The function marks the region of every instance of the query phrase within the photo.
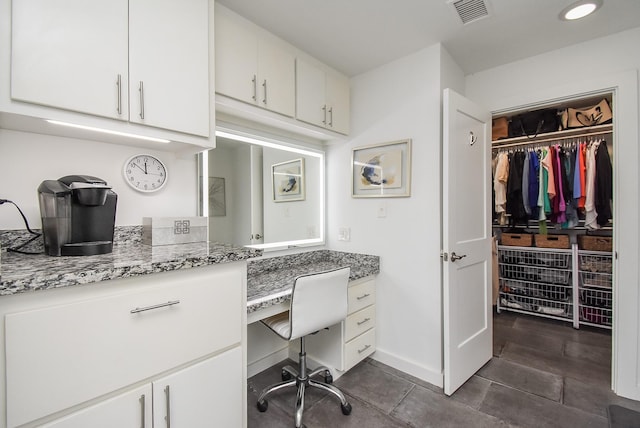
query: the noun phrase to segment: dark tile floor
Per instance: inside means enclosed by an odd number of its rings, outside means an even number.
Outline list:
[[[445,396],[441,389],[371,359],[365,360],[335,382],[347,396],[353,407],[351,416],[342,415],[338,400],[314,389],[307,396],[303,421],[308,428],[330,428],[474,427],[608,427],[607,405],[616,404],[640,411],[640,402],[619,398],[610,391],[611,335],[609,331],[593,328],[574,329],[567,323],[504,312],[494,315],[494,358],[450,397]],[[249,379],[248,386],[248,428],[289,428],[294,426],[293,417],[295,394],[292,389],[280,392],[269,399],[269,407],[266,413],[259,413],[256,407],[257,396],[264,386],[280,381],[280,367],[284,364],[279,364]]]

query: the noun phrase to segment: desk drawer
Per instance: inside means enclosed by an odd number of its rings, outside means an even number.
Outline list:
[[[375,350],[375,329],[371,329],[345,344],[345,370],[348,370],[368,356],[372,354]]]
[[[348,342],[357,336],[374,327],[376,322],[375,315],[375,305],[371,305],[363,309],[348,316],[345,322],[345,341]]]
[[[158,274],[146,279],[150,285],[144,288],[123,293],[40,309],[6,315],[7,414],[10,426],[18,425],[86,401],[158,374],[241,341],[241,297],[242,273],[240,269],[218,271],[198,268],[180,275],[171,272]],[[123,284],[132,283],[138,279],[127,279]],[[135,312],[137,308],[149,309]]]
[[[348,305],[349,315],[372,304],[375,303],[375,280],[372,279],[365,282],[349,287],[348,294]]]

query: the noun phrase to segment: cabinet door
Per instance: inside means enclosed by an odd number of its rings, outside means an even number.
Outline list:
[[[258,101],[259,105],[272,111],[291,117],[295,116],[295,57],[289,52],[273,43],[267,41],[261,40],[258,45],[258,79],[260,97]]]
[[[106,0],[89,2],[84,0],[21,0],[12,2],[12,20],[11,95],[13,99],[112,118],[128,119],[127,78],[128,68],[127,47],[128,41],[127,0]]]
[[[208,0],[187,0],[179,1],[161,0],[130,0],[129,5],[129,62],[131,109],[129,121],[171,130],[208,137],[209,131]]]
[[[299,58],[296,61],[296,116],[299,120],[323,127],[326,127],[326,120],[327,108],[325,100],[325,74],[323,70]]]
[[[152,428],[152,385],[148,384],[134,390],[103,401],[95,405],[91,406],[49,423],[42,425],[43,428],[111,428],[115,427],[122,428]]]
[[[220,94],[246,102],[256,104],[258,97],[258,44],[257,37],[240,23],[223,13],[215,13],[215,75],[216,81],[215,90]]]
[[[326,101],[328,110],[327,115],[327,127],[337,132],[345,134],[349,134],[350,108],[350,95],[349,80],[345,77],[327,73],[326,78]]]
[[[241,347],[237,347],[219,355],[187,368],[153,383],[154,406],[154,427],[192,428],[227,427],[242,427],[244,409],[243,402],[243,390],[245,383],[243,379]]]

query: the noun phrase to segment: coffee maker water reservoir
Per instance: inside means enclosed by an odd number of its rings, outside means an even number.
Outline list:
[[[38,192],[44,241],[45,253],[55,256],[94,255],[112,252],[117,195],[105,181],[99,178],[85,175],[69,175],[56,180],[44,180],[38,188]]]

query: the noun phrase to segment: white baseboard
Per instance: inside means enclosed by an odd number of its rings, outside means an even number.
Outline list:
[[[443,374],[432,370],[415,362],[377,348],[373,355],[370,358],[392,367],[403,372],[441,388],[443,387]]]
[[[288,358],[289,354],[288,346],[259,359],[254,362],[248,364],[247,369],[247,377],[249,378],[278,363]]]

